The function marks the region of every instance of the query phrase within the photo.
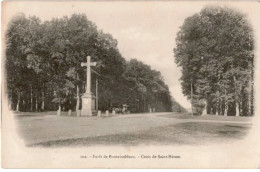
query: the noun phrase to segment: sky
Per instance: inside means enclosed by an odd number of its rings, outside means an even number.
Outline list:
[[[109,2],[101,1],[97,2],[91,1],[81,1],[71,2],[67,1],[63,2],[32,2],[16,2],[13,1],[3,4],[2,14],[4,14],[3,21],[6,24],[12,17],[18,13],[23,13],[27,15],[34,15],[38,17],[43,21],[53,18],[59,18],[66,15],[69,16],[74,13],[83,13],[87,15],[88,19],[95,23],[99,29],[101,29],[106,33],[110,33],[118,42],[118,48],[123,57],[128,60],[135,58],[151,66],[151,68],[160,71],[164,79],[170,90],[172,97],[184,107],[189,108],[191,107],[190,103],[182,93],[181,87],[179,79],[181,76],[181,70],[174,62],[174,55],[173,50],[175,47],[175,39],[178,32],[185,19],[186,18],[198,12],[207,5],[211,5],[230,6],[241,11],[249,16],[249,18],[258,18],[256,10],[257,10],[252,3],[245,6],[245,3],[237,2],[231,2],[223,4],[223,2],[208,2],[202,1],[190,2],[186,1],[182,2],[174,1],[163,1],[165,2],[155,1],[146,2],[140,1],[135,1],[131,2],[125,1],[115,1]]]

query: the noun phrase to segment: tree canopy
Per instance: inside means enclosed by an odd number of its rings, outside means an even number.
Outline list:
[[[246,16],[230,8],[214,7],[208,7],[203,9],[198,13],[186,18],[177,35],[176,42],[176,48],[174,49],[175,61],[182,70],[181,84],[183,93],[190,99],[193,106],[200,114],[205,106],[208,114],[242,115],[244,116],[253,115],[254,107],[254,94],[253,90],[254,82],[254,47],[253,32],[247,20]]]
[[[10,23],[6,35],[6,60],[5,58],[7,88],[10,108],[14,110],[23,111],[57,110],[58,106],[65,110],[71,109],[76,110],[81,108],[80,98],[85,91],[86,74],[85,69],[80,66],[81,62],[86,62],[86,57],[90,55],[93,61],[97,61],[97,66],[92,69],[92,92],[95,93],[95,84],[98,79],[99,101],[99,109],[105,110],[120,106],[128,103],[132,112],[145,112],[152,108],[156,108],[157,111],[172,111],[172,105],[171,97],[168,88],[159,72],[151,69],[150,66],[146,65],[139,61],[135,60],[126,61],[120,53],[117,47],[117,41],[110,34],[105,33],[101,30],[83,14],[74,14],[70,17],[54,18],[52,20],[43,22],[37,17],[27,17],[23,14],[16,17]]]

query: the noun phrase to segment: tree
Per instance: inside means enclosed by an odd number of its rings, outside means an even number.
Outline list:
[[[125,79],[128,81],[128,85],[130,85],[132,92],[129,96],[130,96],[129,102],[131,102],[131,104],[137,104],[137,107],[136,107],[138,111],[149,111],[149,108],[156,108],[157,111],[172,111],[172,103],[170,93],[168,88],[163,79],[159,71],[152,70],[150,66],[146,65],[139,61],[135,59],[131,59],[127,65],[126,70],[124,74]]]
[[[62,110],[80,110],[81,95],[85,92],[86,78],[86,74],[85,69],[81,67],[81,63],[86,61],[86,57],[90,55],[93,61],[97,61],[97,66],[92,69],[92,92],[95,92],[94,80],[99,79],[99,106],[101,110],[106,110],[127,103],[134,108],[136,112],[144,112],[149,110],[148,106],[153,106],[159,111],[171,111],[172,102],[168,87],[164,82],[160,72],[153,70],[148,66],[136,60],[132,60],[128,63],[122,56],[117,47],[117,41],[109,34],[97,29],[94,23],[88,20],[87,16],[83,14],[74,14],[70,17],[54,18],[49,21],[42,22],[36,17],[28,17],[21,15],[13,19],[10,24],[6,36],[7,40],[6,63],[7,83],[10,106],[10,108],[19,111],[57,110],[59,116]]]
[[[253,83],[254,57],[253,50],[254,46],[252,29],[248,23],[246,17],[233,9],[217,7],[207,7],[200,12],[186,19],[178,32],[176,40],[177,45],[174,51],[175,57],[175,61],[182,70],[182,74],[181,81],[183,93],[191,99],[191,90],[193,90],[193,106],[197,107],[200,113],[205,106],[207,109],[208,113],[218,114],[239,115],[252,115],[253,103]]]
[[[38,44],[38,40],[41,34],[41,28],[39,19],[35,17],[30,17],[28,20],[24,15],[20,15],[15,18],[12,21],[7,32],[6,63],[7,85],[9,92],[10,103],[17,102],[16,109],[17,111],[21,110],[26,110],[25,102],[30,98],[30,104],[31,110],[33,105],[33,86],[37,86],[41,79],[38,77],[41,70],[39,67],[41,59],[38,55],[38,50],[37,48]],[[22,105],[22,109],[20,107],[23,101]],[[27,95],[30,94],[30,96]]]

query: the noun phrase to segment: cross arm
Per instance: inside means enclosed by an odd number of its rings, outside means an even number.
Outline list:
[[[81,65],[81,67],[87,66],[87,63],[82,62]]]
[[[81,67],[87,66],[88,65],[88,61],[87,63],[82,62],[81,65]],[[90,66],[96,66],[97,63],[95,62],[90,62]]]

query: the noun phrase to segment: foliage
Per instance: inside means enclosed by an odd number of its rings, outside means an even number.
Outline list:
[[[125,103],[129,104],[133,111],[139,112],[148,111],[150,107],[162,111],[171,111],[172,102],[168,88],[165,84],[159,72],[151,69],[150,67],[136,60],[132,60],[128,62],[122,57],[117,47],[117,41],[109,34],[97,29],[97,26],[92,22],[84,14],[74,14],[70,17],[54,18],[49,21],[41,22],[39,18],[35,17],[27,17],[23,15],[18,16],[11,21],[6,36],[6,73],[9,101],[12,109],[23,111],[56,110],[60,105],[64,110],[76,108],[76,102],[80,101],[79,97],[85,92],[86,73],[84,68],[80,66],[81,62],[86,62],[86,58],[89,54],[93,61],[97,61],[97,66],[92,69],[92,92],[95,93],[95,86],[97,79],[99,83],[99,109],[105,110],[120,106]]]
[[[235,11],[233,9],[217,7],[207,7],[200,12],[186,19],[184,23],[181,27],[176,39],[177,46],[174,50],[175,57],[175,61],[182,70],[182,74],[181,81],[183,93],[191,100],[191,91],[193,91],[193,97],[192,104],[195,106],[206,106],[207,104],[208,113],[214,113],[218,112],[223,114],[228,111],[228,115],[234,115],[237,113],[234,107],[239,106],[240,115],[249,115],[253,114],[253,86],[254,52],[253,54],[254,44],[252,30],[246,19],[246,16]],[[247,103],[250,103],[250,108],[245,108]]]

